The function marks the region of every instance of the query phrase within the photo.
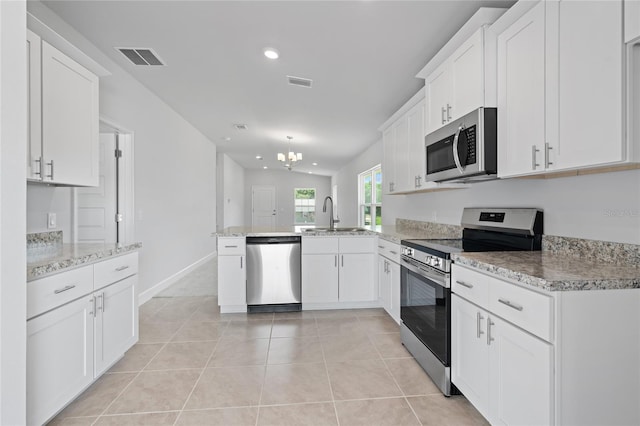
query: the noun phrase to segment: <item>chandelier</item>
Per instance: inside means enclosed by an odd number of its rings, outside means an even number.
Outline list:
[[[277,153],[277,160],[283,162],[285,167],[290,171],[297,161],[302,161],[302,153],[295,153],[291,148],[291,142],[293,138],[292,136],[287,136],[288,142],[288,154],[282,153]]]

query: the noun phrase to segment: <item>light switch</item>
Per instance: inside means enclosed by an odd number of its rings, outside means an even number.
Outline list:
[[[57,226],[57,218],[56,213],[51,213],[51,212],[47,214],[47,228],[50,229],[55,229]]]

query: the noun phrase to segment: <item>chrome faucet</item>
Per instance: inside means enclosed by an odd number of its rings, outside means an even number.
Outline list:
[[[335,227],[335,223],[341,222],[337,219],[334,219],[333,214],[333,201],[331,197],[332,196],[326,196],[323,203],[323,212],[327,212],[327,201],[331,201],[329,227],[332,231]]]

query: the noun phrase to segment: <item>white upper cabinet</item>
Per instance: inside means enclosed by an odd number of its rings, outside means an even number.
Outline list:
[[[630,42],[637,39],[640,39],[640,0],[624,0],[625,20],[625,42]]]
[[[630,160],[623,132],[623,99],[624,87],[622,29],[623,14],[621,0],[601,2],[560,0],[518,4],[494,24],[491,29],[497,36],[498,150],[498,176],[506,177],[617,164]]]
[[[447,123],[458,118],[475,109],[485,105],[484,92],[484,37],[485,27],[479,29],[454,52],[448,59],[426,78],[425,83],[428,122],[424,134],[430,133]]]
[[[99,123],[98,100],[99,83],[96,75],[28,30],[27,38],[29,85],[29,141],[27,155],[27,178],[32,180],[64,185],[79,186],[98,186],[98,147]]]
[[[409,189],[418,189],[423,188],[426,169],[426,164],[424,133],[425,102],[420,102],[407,113],[408,133],[408,169],[408,185]]]
[[[386,193],[390,193],[394,192],[395,182],[396,178],[395,161],[394,129],[390,127],[383,131],[383,160],[382,164],[384,185],[382,190]]]

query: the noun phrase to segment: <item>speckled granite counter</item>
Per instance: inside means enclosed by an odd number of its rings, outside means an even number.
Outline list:
[[[565,291],[590,290],[640,288],[640,267],[634,264],[616,264],[612,262],[595,262],[575,257],[558,255],[550,250],[540,252],[494,252],[454,254],[452,258],[455,264],[470,266],[506,279],[514,280],[519,283],[549,291]]]
[[[119,255],[136,250],[142,247],[142,243],[136,243],[125,245],[82,243],[77,244],[61,244],[27,249],[27,281],[31,281],[51,274],[62,272],[66,269],[82,266],[100,261],[106,258]]]

